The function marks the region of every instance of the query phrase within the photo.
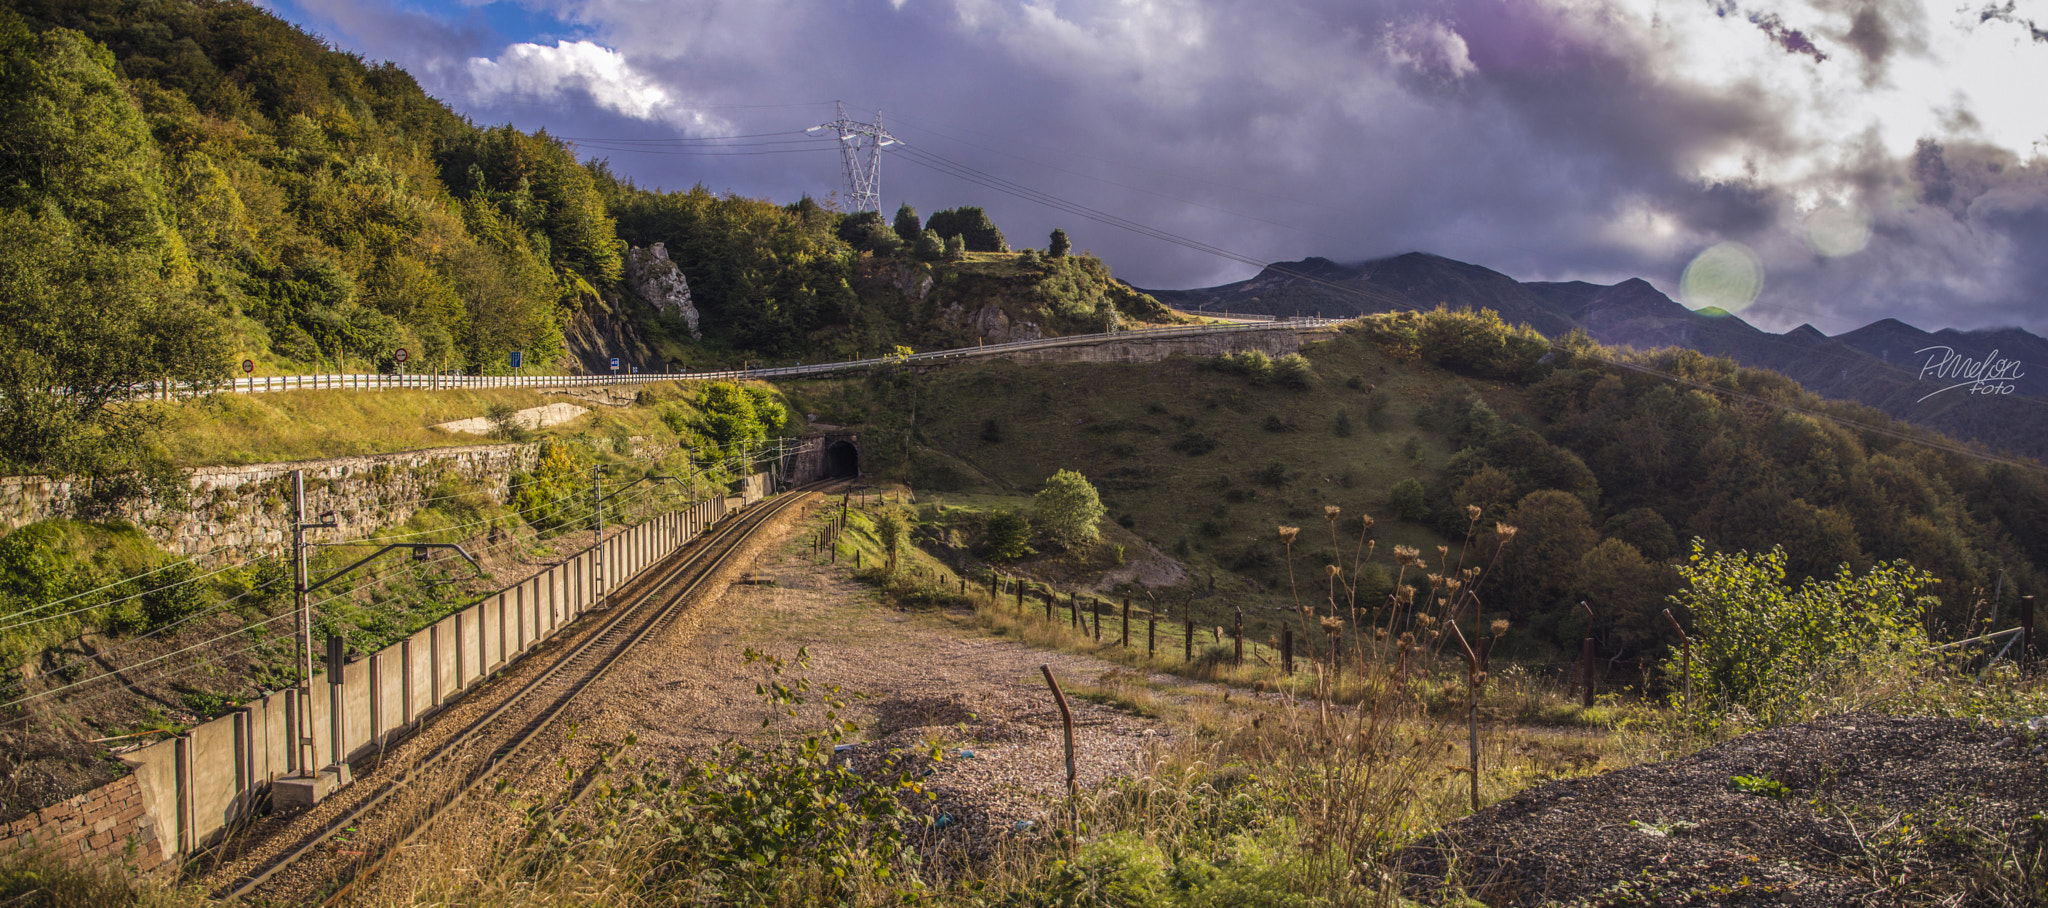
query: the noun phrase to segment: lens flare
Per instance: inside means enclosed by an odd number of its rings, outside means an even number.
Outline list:
[[[1692,260],[1684,270],[1681,280],[1681,294],[1687,306],[1696,310],[1716,310],[1728,314],[1739,312],[1757,299],[1763,285],[1764,271],[1759,257],[1745,245],[1733,242],[1724,242],[1707,248]]]
[[[1818,255],[1829,257],[1847,256],[1862,251],[1872,237],[1872,220],[1861,207],[1829,205],[1816,210],[1808,216],[1802,226],[1802,234],[1809,248]]]

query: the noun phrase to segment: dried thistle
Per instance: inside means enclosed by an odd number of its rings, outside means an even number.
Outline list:
[[[1443,581],[1443,576],[1432,573],[1427,575],[1427,579],[1430,585],[1434,587],[1441,585]]]
[[[1373,517],[1368,514],[1361,516],[1363,526],[1363,530],[1369,530],[1373,527],[1375,522]]]
[[[1291,546],[1298,536],[1299,531],[1298,527],[1283,526],[1278,527],[1278,534],[1282,542],[1286,545]]]
[[[1466,509],[1468,516],[1468,521],[1475,522],[1481,517],[1482,509],[1477,505],[1468,504]]]
[[[1325,633],[1329,635],[1333,635],[1341,631],[1344,623],[1343,619],[1332,617],[1324,617],[1319,620],[1319,623]]]
[[[1398,565],[1405,567],[1413,566],[1419,563],[1419,550],[1413,547],[1397,544],[1394,548],[1394,556]]]
[[[1490,628],[1493,635],[1497,637],[1503,635],[1509,627],[1509,622],[1505,619],[1494,619],[1490,624]]]
[[[1398,642],[1401,648],[1406,649],[1411,648],[1416,644],[1415,635],[1411,632],[1406,632],[1401,635]]]
[[[1341,571],[1340,567],[1336,565],[1326,565],[1326,577],[1334,579],[1340,575]]]
[[[1395,594],[1398,602],[1403,605],[1407,605],[1412,603],[1415,592],[1415,588],[1410,586],[1402,585],[1397,590]]]
[[[1327,520],[1334,522],[1341,512],[1340,507],[1333,505],[1327,505],[1323,508]]]
[[[1513,538],[1518,531],[1517,527],[1510,525],[1497,523],[1496,530],[1498,537],[1504,542]]]
[[[1415,620],[1418,625],[1426,629],[1434,626],[1438,619],[1433,615],[1427,614],[1417,615]]]
[[[1439,545],[1438,548],[1440,560],[1448,557],[1448,545]]]
[[[1387,630],[1384,628],[1375,628],[1375,640],[1383,641],[1387,638],[1388,634]]]
[[[1446,582],[1446,589],[1451,592],[1455,593],[1464,585],[1462,580],[1458,579],[1452,579]]]

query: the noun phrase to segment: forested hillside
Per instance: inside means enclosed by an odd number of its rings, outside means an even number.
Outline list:
[[[1217,624],[1242,607],[1253,625],[1267,625],[1291,592],[1320,599],[1324,564],[1351,564],[1364,513],[1382,560],[1394,544],[1418,548],[1433,574],[1443,564],[1484,569],[1478,588],[1488,614],[1507,616],[1522,631],[1509,646],[1573,643],[1589,629],[1575,605],[1591,602],[1604,651],[1649,657],[1673,640],[1661,618],[1696,538],[1711,552],[1785,550],[1791,580],[1902,559],[1939,577],[1927,622],[1936,636],[1964,636],[1999,608],[2008,627],[2018,596],[2048,581],[2048,479],[2041,470],[1974,458],[1909,440],[1933,436],[1859,405],[1819,400],[1783,376],[1682,350],[1630,355],[1572,335],[1557,344],[1486,312],[1436,311],[1370,316],[1304,351],[1306,362],[1276,365],[1256,356],[1135,366],[1077,365],[1048,370],[985,364],[793,390],[800,408],[863,427],[869,462],[924,489],[1003,495],[1035,488],[1056,469],[1078,469],[1097,484],[1113,518],[1186,564],[1198,614]],[[1384,602],[1394,573],[1366,569],[1364,601]],[[1709,391],[1607,364],[1618,358],[1714,389]],[[1775,405],[1786,405],[1881,429],[1870,432]],[[1291,551],[1274,534],[1281,524],[1303,528]]]
[[[406,72],[339,52],[241,0],[9,0],[0,6],[0,312],[0,464],[11,469],[130,479],[162,466],[146,438],[152,411],[117,403],[136,382],[220,380],[245,356],[263,372],[390,371],[397,348],[411,352],[412,368],[481,373],[506,371],[511,350],[543,369],[567,369],[625,351],[575,348],[629,342],[641,368],[759,358],[823,358],[957,337],[960,318],[940,312],[948,269],[989,266],[967,260],[992,226],[977,208],[954,210],[905,242],[892,231],[803,199],[790,205],[692,191],[643,191],[545,133],[475,126],[423,92]],[[1122,315],[1164,315],[1155,302],[1116,283],[1097,259],[1035,257],[1016,277],[1015,314],[1044,333],[1114,324]],[[704,316],[700,338],[622,282],[628,247],[666,243]]]

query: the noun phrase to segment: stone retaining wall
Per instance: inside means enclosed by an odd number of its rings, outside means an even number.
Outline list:
[[[1088,342],[1036,348],[999,354],[995,357],[1022,364],[1083,362],[1102,363],[1146,363],[1163,361],[1174,356],[1205,358],[1255,350],[1276,358],[1299,350],[1304,340],[1329,335],[1331,328],[1285,329],[1205,334],[1148,333],[1135,331]]]
[[[23,848],[45,848],[62,857],[83,857],[95,860],[125,859],[142,871],[151,871],[167,860],[137,778],[131,775],[65,800],[0,827],[0,854]]]

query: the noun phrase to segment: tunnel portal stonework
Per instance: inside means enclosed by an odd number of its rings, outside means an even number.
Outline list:
[[[862,471],[859,433],[838,427],[814,425],[811,431],[799,437],[796,449],[790,457],[789,469],[785,472],[788,485],[797,486],[825,479],[857,477]]]

